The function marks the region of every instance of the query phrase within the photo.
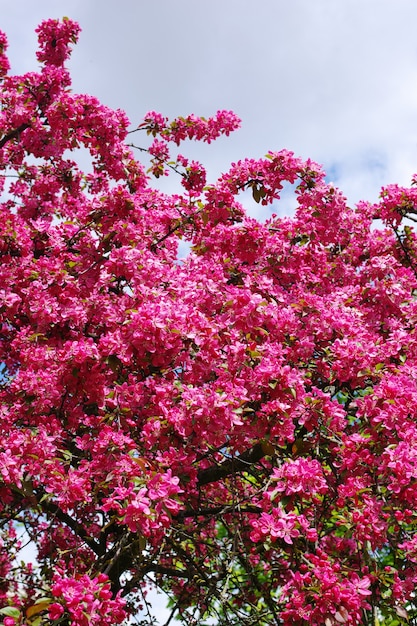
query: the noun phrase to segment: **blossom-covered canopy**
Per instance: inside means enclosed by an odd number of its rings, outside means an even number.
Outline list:
[[[72,93],[65,63],[79,34],[78,24],[68,19],[46,21],[38,28],[40,71],[18,76],[9,75],[5,35],[1,35],[0,185],[2,191],[0,229],[0,412],[0,610],[5,626],[53,624],[98,625],[128,623],[128,615],[141,615],[142,624],[152,624],[147,591],[154,583],[169,593],[172,614],[188,625],[204,623],[273,625],[398,624],[417,619],[414,591],[417,583],[417,448],[416,239],[412,224],[416,216],[417,189],[392,186],[383,189],[379,203],[348,207],[341,191],[326,182],[322,168],[285,150],[237,162],[214,183],[208,183],[203,165],[184,156],[188,139],[210,142],[240,126],[237,116],[225,110],[208,119],[192,116],[171,120],[150,111],[133,131],[125,113],[108,109],[92,96]],[[247,216],[241,202],[251,191],[254,202],[274,207],[290,184],[298,202],[294,217],[272,217],[263,223]],[[151,180],[169,174],[182,182],[178,194],[163,194]],[[22,563],[18,552],[26,541],[36,552],[33,563]],[[79,156],[88,153],[90,163],[82,170]],[[190,251],[183,259],[178,251],[185,241]],[[143,153],[149,169],[136,158]]]

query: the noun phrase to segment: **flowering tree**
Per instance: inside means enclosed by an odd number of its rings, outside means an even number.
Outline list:
[[[5,35],[0,36],[1,111],[0,118],[1,218],[0,222],[1,406],[0,439],[0,610],[5,626],[55,624],[127,624],[131,615],[144,624],[154,623],[146,592],[155,583],[168,593],[173,615],[185,624],[254,625],[416,624],[417,544],[417,445],[416,236],[410,225],[417,213],[417,189],[392,186],[383,189],[378,205],[362,202],[353,210],[316,164],[300,160],[288,151],[271,152],[264,159],[239,161],[213,184],[207,184],[203,165],[171,151],[188,139],[210,142],[240,125],[234,113],[222,111],[209,120],[192,116],[171,121],[151,111],[133,132],[124,113],[107,109],[92,96],[72,94],[65,64],[80,29],[73,21],[47,21],[38,28],[40,72],[9,77]],[[263,224],[247,216],[238,199],[247,189],[261,205],[275,204],[287,182],[293,186],[298,205],[293,218],[272,217]],[[182,193],[166,195],[149,185],[151,180],[170,173],[180,178]],[[20,562],[19,551],[26,540],[37,550],[33,563]],[[91,156],[88,172],[77,162],[80,147]],[[135,158],[136,149],[147,152],[149,171]],[[190,253],[180,260],[177,246],[189,241]]]

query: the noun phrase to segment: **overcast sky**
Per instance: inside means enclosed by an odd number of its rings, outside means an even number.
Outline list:
[[[343,190],[351,204],[361,199],[376,200],[381,186],[390,183],[409,184],[412,174],[417,172],[417,0],[36,0],[0,0],[0,27],[9,37],[12,72],[19,73],[37,69],[35,29],[42,19],[67,15],[81,24],[82,32],[70,62],[74,91],[92,93],[109,106],[126,110],[133,125],[137,125],[147,111],[153,109],[170,116],[194,113],[208,116],[220,109],[233,109],[242,119],[242,128],[231,137],[202,148],[200,154],[213,176],[225,170],[230,162],[246,156],[261,157],[269,150],[289,149],[305,159],[309,157],[323,164],[331,179]]]
[[[109,106],[126,110],[133,125],[137,125],[148,110],[153,109],[170,116],[194,113],[207,116],[221,109],[233,109],[242,119],[242,128],[229,138],[201,149],[200,154],[213,176],[226,168],[230,162],[246,156],[261,157],[269,150],[290,149],[303,158],[309,157],[323,164],[331,179],[343,190],[351,204],[361,199],[376,200],[381,185],[389,183],[409,184],[412,174],[417,172],[417,2],[413,0],[208,0],[40,0],[36,1],[0,0],[0,26],[9,36],[12,70],[17,73],[35,69],[36,27],[43,18],[68,16],[78,21],[83,29],[70,63],[74,91],[93,93]]]

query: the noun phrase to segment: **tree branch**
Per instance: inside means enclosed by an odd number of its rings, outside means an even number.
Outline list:
[[[213,466],[203,469],[198,472],[198,486],[203,486],[220,480],[230,475],[245,471],[251,465],[259,461],[267,454],[262,443],[258,443],[250,449],[241,454],[240,456],[228,459],[219,465]]]
[[[4,135],[0,141],[0,149],[2,149],[6,143],[12,139],[19,137],[20,133],[29,128],[30,128],[30,124],[24,123],[20,125],[20,126]]]
[[[103,552],[103,548],[93,539],[88,534],[80,523],[79,523],[69,515],[60,509],[56,504],[45,499],[41,503],[41,497],[46,494],[38,489],[37,490],[36,497],[39,507],[44,511],[51,514],[69,527],[79,538],[83,540],[88,547],[98,556],[102,556]]]

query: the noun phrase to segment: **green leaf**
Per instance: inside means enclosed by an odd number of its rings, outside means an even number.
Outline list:
[[[52,600],[51,598],[39,598],[35,603],[35,604],[30,607],[26,610],[26,616],[29,618],[42,612],[46,610],[50,604],[51,604]]]
[[[15,619],[20,619],[21,614],[20,610],[15,607],[5,607],[1,609],[0,608],[0,613],[9,617],[11,617]]]

